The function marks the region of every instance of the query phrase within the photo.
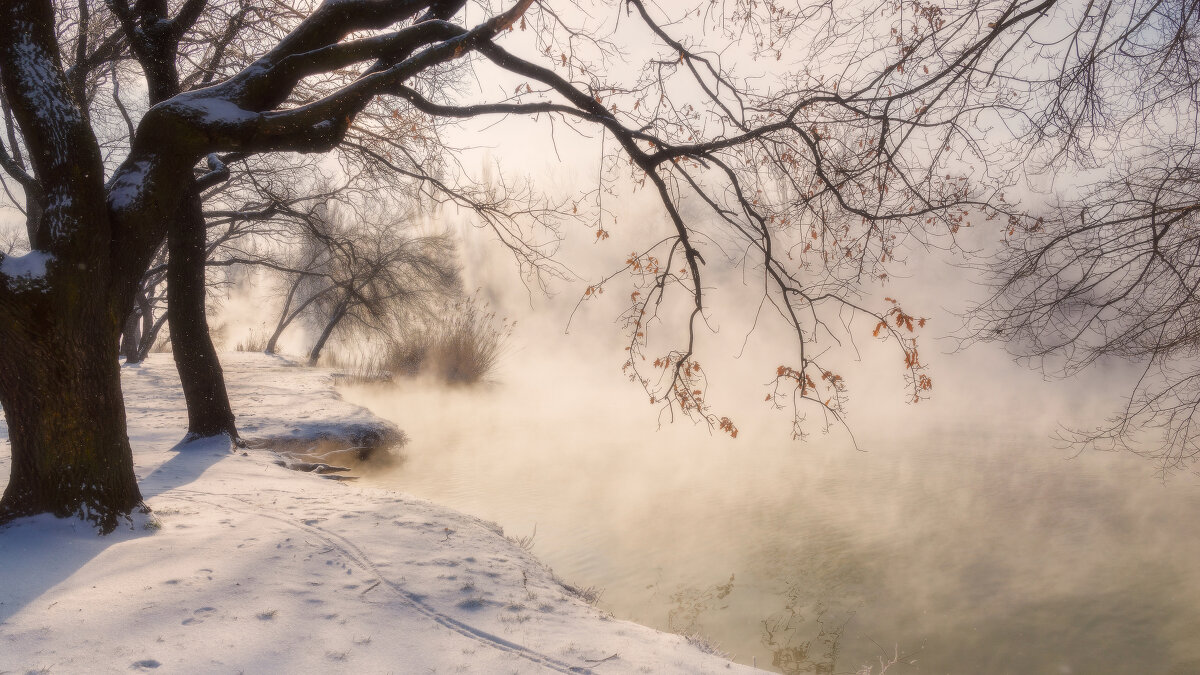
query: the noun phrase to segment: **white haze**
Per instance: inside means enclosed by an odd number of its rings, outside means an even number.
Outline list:
[[[516,326],[492,383],[466,389],[420,379],[388,387],[348,387],[344,395],[401,425],[413,439],[399,468],[367,479],[498,521],[512,535],[536,533],[534,551],[574,584],[605,586],[604,605],[620,615],[662,628],[707,634],[743,661],[765,666],[834,625],[846,625],[839,670],[851,670],[897,648],[924,664],[898,672],[1077,672],[1129,668],[1185,672],[1200,664],[1190,636],[1200,624],[1200,580],[1190,563],[1198,554],[1188,519],[1198,504],[1194,474],[1160,482],[1154,464],[1131,456],[1082,455],[1053,439],[1062,428],[1091,428],[1120,407],[1137,376],[1137,365],[1111,360],[1069,380],[1052,379],[1015,362],[998,344],[956,349],[961,313],[985,294],[976,272],[958,266],[962,253],[912,245],[888,282],[863,288],[865,306],[883,310],[892,296],[912,315],[930,319],[918,339],[934,385],[929,400],[909,403],[899,351],[873,338],[870,318],[852,318],[840,345],[824,334],[817,345],[849,386],[848,425],[823,432],[819,410],[809,410],[807,441],[792,441],[790,411],[772,410],[764,398],[778,366],[798,363],[797,344],[768,304],[763,310],[755,266],[729,266],[740,254],[737,242],[703,225],[707,310],[695,357],[704,365],[713,412],[732,418],[740,431],[736,439],[667,413],[621,373],[627,341],[618,320],[635,286],[621,276],[581,303],[585,290],[670,230],[655,195],[600,172],[602,133],[579,134],[544,120],[473,121],[463,126],[464,164],[477,178],[494,171],[509,181],[527,179],[551,194],[578,199],[592,222],[566,224],[557,257],[576,278],[551,282],[547,291],[517,271],[511,254],[467,212],[443,209],[431,221],[458,231],[465,284]],[[236,336],[272,315],[260,285],[247,296],[229,298],[222,319]],[[967,250],[991,251],[1002,238],[1001,225],[976,218],[961,240]],[[1036,203],[1072,186],[1036,177],[1010,194]],[[659,354],[683,340],[676,312],[667,311],[655,345]],[[298,325],[285,334],[285,351],[302,355],[310,339]],[[514,90],[504,78],[471,83],[487,94]],[[684,203],[685,216],[703,219],[702,211]],[[689,300],[676,290],[673,299],[686,311]],[[597,225],[612,237],[597,241]],[[720,595],[732,573],[733,591]]]

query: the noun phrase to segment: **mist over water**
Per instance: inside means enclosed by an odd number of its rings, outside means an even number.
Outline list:
[[[762,401],[777,365],[794,365],[796,345],[757,313],[753,274],[712,266],[706,321],[697,339],[715,413],[732,417],[740,429],[736,440],[680,418],[671,424],[620,371],[625,355],[616,318],[632,290],[618,282],[581,305],[563,334],[581,287],[567,287],[549,299],[514,282],[511,258],[494,244],[466,238],[461,253],[468,282],[499,314],[519,323],[493,383],[454,388],[426,380],[341,387],[344,397],[396,422],[411,437],[397,466],[364,476],[364,483],[397,489],[497,522],[513,537],[535,535],[532,552],[575,586],[603,588],[600,605],[616,616],[671,631],[704,636],[740,661],[785,673],[851,673],[895,659],[888,673],[1200,673],[1200,543],[1200,478],[1183,472],[1163,482],[1152,463],[1128,454],[1075,453],[1051,440],[1060,425],[1089,427],[1120,406],[1136,367],[1108,362],[1070,381],[1048,381],[987,345],[951,355],[956,343],[945,338],[972,289],[960,271],[920,255],[911,262],[912,275],[866,291],[865,305],[877,306],[885,294],[900,298],[909,312],[931,318],[920,344],[934,382],[931,400],[907,405],[899,353],[871,338],[870,323],[852,323],[835,364],[849,385],[849,429],[820,434],[820,418],[809,419],[807,441],[791,441],[789,415]],[[621,264],[622,244],[580,242],[567,239],[568,258],[590,264],[580,274],[589,280]],[[249,327],[262,318],[257,302],[228,303],[229,322]],[[303,353],[307,338],[296,330],[292,352]],[[247,320],[231,314],[244,304]]]
[[[1188,473],[1161,482],[1150,462],[1130,455],[1091,453],[1075,457],[1049,440],[1056,421],[1102,416],[1096,383],[1058,389],[1010,366],[1000,381],[1003,360],[981,355],[943,359],[940,397],[917,406],[896,405],[897,389],[885,401],[866,383],[859,389],[852,426],[861,452],[841,432],[790,441],[788,418],[761,405],[757,375],[742,374],[753,395],[732,403],[741,432],[736,440],[684,421],[660,425],[637,387],[621,380],[619,365],[589,332],[576,339],[530,327],[517,333],[498,383],[459,389],[425,382],[343,387],[343,396],[397,422],[412,437],[401,464],[364,481],[402,490],[499,523],[512,536],[536,535],[532,551],[571,584],[604,588],[600,605],[618,616],[667,630],[705,636],[740,661],[787,673],[845,673],[900,656],[888,673],[1180,673],[1200,671],[1200,576],[1196,513],[1200,512],[1200,480]],[[753,341],[747,355],[724,365],[732,378],[756,359]],[[709,377],[723,379],[717,358]]]
[[[1051,440],[1060,426],[1091,427],[1119,406],[1137,372],[1136,365],[1109,361],[1069,381],[1048,381],[989,345],[954,354],[955,316],[984,290],[972,285],[975,275],[945,264],[956,254],[916,251],[883,283],[863,289],[862,305],[885,308],[884,296],[899,298],[907,312],[931,320],[919,340],[934,383],[931,401],[907,404],[899,351],[871,338],[873,321],[850,318],[837,338],[813,334],[849,387],[849,428],[822,434],[820,417],[810,417],[806,442],[792,441],[790,416],[762,401],[778,365],[797,365],[797,345],[762,306],[754,265],[729,267],[714,250],[719,243],[735,259],[738,247],[714,236],[697,357],[703,363],[714,412],[737,422],[737,439],[679,419],[671,424],[620,371],[625,355],[618,319],[635,287],[620,277],[571,312],[585,285],[614,272],[648,232],[666,231],[660,209],[645,193],[622,191],[606,199],[602,224],[613,238],[600,242],[590,230],[568,232],[558,255],[579,277],[548,298],[516,281],[511,254],[448,213],[436,216],[460,227],[465,286],[518,326],[493,384],[454,388],[424,380],[342,387],[343,396],[397,423],[411,439],[396,467],[364,476],[363,482],[404,491],[498,523],[513,537],[534,536],[533,552],[572,585],[604,589],[599,605],[621,618],[680,633],[702,635],[742,662],[786,673],[856,673],[864,666],[895,673],[1200,673],[1200,540],[1200,478],[1184,472],[1162,481],[1152,462],[1127,454],[1075,453]],[[571,163],[542,166],[533,147],[506,154],[498,145],[497,155],[524,158],[539,180],[572,191],[595,184],[595,177]],[[668,310],[653,328],[659,341],[645,352],[653,356],[680,345],[679,321]],[[983,250],[995,237],[984,224],[970,244]],[[245,302],[247,317],[232,323],[261,322],[259,303]],[[296,330],[292,352],[303,353],[309,339]]]

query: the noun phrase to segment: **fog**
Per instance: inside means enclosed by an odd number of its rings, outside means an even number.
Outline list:
[[[497,522],[513,537],[533,536],[533,551],[571,585],[603,589],[599,605],[616,616],[708,639],[738,660],[783,672],[846,672],[896,659],[889,672],[1187,672],[1200,664],[1190,636],[1200,624],[1200,578],[1191,562],[1200,552],[1190,516],[1200,504],[1193,473],[1162,478],[1152,462],[1128,454],[1084,453],[1054,439],[1061,429],[1093,426],[1118,407],[1137,373],[1133,365],[1112,361],[1070,380],[1053,380],[1020,365],[995,344],[962,349],[952,334],[964,309],[984,291],[952,252],[911,248],[904,276],[866,291],[870,303],[893,295],[929,321],[919,338],[935,384],[928,401],[908,403],[898,353],[870,337],[870,324],[850,323],[854,344],[833,345],[850,391],[848,424],[827,429],[811,414],[805,441],[792,440],[790,410],[775,410],[763,400],[776,367],[795,358],[795,346],[767,312],[755,319],[758,296],[742,270],[713,268],[707,319],[699,344],[714,411],[737,422],[737,439],[656,406],[622,372],[626,339],[615,322],[630,293],[616,282],[600,297],[579,302],[587,283],[628,254],[618,232],[599,244],[569,236],[559,255],[585,280],[554,284],[549,295],[528,288],[499,245],[465,229],[464,264],[469,279],[516,328],[491,382],[454,387],[424,379],[343,388],[343,395],[398,423],[412,437],[397,467],[363,476],[368,484],[404,490]],[[613,219],[642,228],[657,227],[654,207],[628,194]]]
[[[434,207],[416,227],[448,227],[457,233],[465,286],[515,325],[498,368],[484,384],[457,387],[422,378],[341,388],[344,396],[399,424],[411,439],[392,468],[361,471],[365,484],[403,490],[499,523],[513,538],[532,538],[533,552],[573,586],[603,589],[598,604],[618,617],[697,637],[745,662],[787,673],[849,672],[894,661],[888,672],[1195,672],[1200,660],[1193,636],[1200,625],[1200,539],[1190,518],[1200,505],[1195,473],[1165,476],[1148,460],[1128,454],[1085,453],[1056,439],[1064,430],[1092,428],[1120,406],[1136,380],[1138,364],[1108,360],[1071,379],[1057,379],[1018,363],[998,344],[961,345],[962,314],[987,293],[977,268],[1003,237],[1002,225],[979,218],[955,240],[907,241],[887,280],[868,282],[855,299],[881,312],[891,296],[927,323],[917,337],[934,384],[928,400],[911,403],[899,349],[872,337],[873,319],[846,315],[837,335],[818,333],[812,346],[846,381],[849,399],[845,424],[826,425],[819,407],[803,409],[805,440],[792,439],[792,414],[765,401],[777,368],[799,363],[795,337],[763,297],[761,269],[693,203],[681,206],[704,246],[705,311],[696,341],[712,410],[737,424],[736,439],[654,403],[622,370],[629,338],[619,321],[637,287],[628,276],[616,276],[599,295],[585,290],[624,266],[628,256],[671,232],[656,196],[603,165],[604,135],[553,128],[546,119],[509,119],[497,133],[492,120],[466,123],[460,132],[475,148],[461,153],[463,171],[477,178],[531,183],[552,196],[576,201],[581,217],[565,219],[557,233],[539,232],[540,242],[562,237],[553,258],[563,277],[531,275],[469,212]],[[655,323],[648,356],[681,344],[690,297],[676,288]],[[262,286],[228,297],[224,316],[231,336],[260,320]],[[302,353],[309,338],[295,329],[287,337],[292,353]],[[473,86],[512,91],[512,81],[474,82]],[[1026,201],[1045,198],[1028,186],[1013,191]],[[345,341],[340,350],[361,353],[364,345]]]
[[[521,2],[519,12],[423,53],[400,52],[404,39],[367,39],[258,62],[252,74],[280,67],[315,86],[277,97],[284,108],[312,96],[305,114],[336,108],[341,75],[320,68],[390,44],[350,90],[359,108],[310,125],[252,105],[259,93],[165,105],[164,119],[223,127],[197,136],[238,150],[224,160],[272,147],[317,148],[319,138],[355,123],[379,158],[414,142],[411,161],[430,176],[394,179],[377,164],[334,152],[279,180],[300,195],[319,174],[348,179],[345,200],[395,217],[408,234],[453,233],[464,296],[478,299],[505,337],[499,362],[481,383],[453,384],[425,376],[339,379],[342,396],[397,424],[410,439],[392,463],[353,467],[360,484],[405,491],[495,522],[606,612],[679,634],[737,660],[785,673],[968,672],[1200,672],[1200,536],[1200,475],[1187,469],[1170,472],[1137,454],[1090,451],[1062,439],[1104,423],[1139,386],[1141,363],[1109,357],[1066,379],[1050,364],[1018,362],[1019,346],[977,340],[966,316],[989,295],[985,276],[1011,225],[948,204],[1009,205],[1031,234],[1042,228],[1041,210],[1060,196],[1082,198],[1110,164],[1150,162],[1135,146],[1174,143],[1191,129],[1164,92],[1137,92],[1141,70],[1102,72],[1117,61],[1097,61],[1095,90],[1132,98],[1111,110],[1083,96],[1078,130],[1042,113],[1043,78],[1069,80],[1076,20],[1091,21],[1091,4],[972,12],[944,38],[940,5],[850,2],[789,15],[771,2],[654,7],[685,43],[664,42],[638,24],[633,7],[566,7],[571,22]],[[210,273],[214,340],[225,350],[257,343],[275,327],[281,293],[271,272],[233,267],[224,259]],[[341,372],[367,362],[409,327],[377,315],[335,336],[323,365]],[[133,162],[110,182],[111,216],[137,222],[144,205],[163,201],[137,187],[174,161]],[[510,66],[483,45],[518,26],[506,51],[553,67],[573,93],[571,114],[523,105],[558,100],[548,77]],[[682,410],[655,368],[684,352],[703,367],[699,412]],[[807,368],[819,392],[845,382],[846,406],[780,397],[776,379],[790,368]],[[398,100],[363,115],[372,86],[410,75],[425,79]],[[302,318],[282,336],[281,352],[302,359],[316,336]],[[0,253],[26,249],[16,209],[0,214]],[[755,232],[760,222],[773,255],[794,279],[770,284]],[[919,328],[879,337],[878,320],[901,305]],[[1117,281],[1080,263],[1052,281],[1069,287],[1074,276],[1098,275],[1096,298]],[[916,339],[933,386],[913,388],[909,337]],[[1035,25],[1007,50],[984,30],[1014,30],[1027,14]],[[1176,316],[1183,346],[1158,356],[1194,358],[1195,332]],[[452,107],[427,125],[411,105],[430,91],[429,101]],[[241,128],[254,122],[306,135],[294,144]],[[452,8],[468,27],[491,7],[431,6],[426,19]],[[247,246],[286,246],[282,226],[247,236]],[[672,260],[668,274],[638,273],[636,262],[651,254]],[[435,186],[476,186],[486,206],[462,208],[467,199]],[[613,132],[629,147],[657,148],[638,166],[619,150]],[[659,279],[666,290],[647,316],[637,310]],[[780,312],[799,286],[818,297],[795,300],[800,319]],[[1118,112],[1142,124],[1128,133],[1102,118]],[[1066,293],[1049,303],[1069,316],[1078,298]],[[141,236],[122,222],[113,245]],[[349,297],[361,291],[330,276],[331,287]],[[678,230],[669,220],[664,198],[682,214]],[[766,11],[762,27],[742,4]],[[1098,309],[1095,332],[1111,328]]]
[[[1101,381],[1046,382],[991,350],[932,357],[937,386],[930,401],[906,404],[898,377],[869,375],[896,360],[869,353],[851,370],[852,413],[848,431],[837,428],[799,442],[790,439],[790,417],[762,402],[764,368],[779,360],[766,336],[752,335],[740,360],[741,339],[713,340],[706,360],[717,409],[738,421],[736,440],[680,418],[669,424],[619,372],[623,354],[609,324],[593,310],[575,317],[569,336],[553,328],[570,311],[568,296],[524,310],[494,382],[476,387],[449,387],[425,380],[343,388],[343,396],[397,422],[412,437],[397,468],[364,476],[368,483],[407,491],[500,523],[511,536],[533,536],[533,551],[570,584],[603,588],[600,606],[621,617],[677,632],[702,634],[741,661],[785,672],[851,672],[881,656],[907,655],[888,672],[1080,672],[1187,671],[1200,663],[1189,636],[1199,624],[1200,578],[1191,562],[1199,552],[1189,516],[1200,506],[1194,475],[1161,482],[1151,464],[1135,456],[1091,453],[1080,456],[1050,439],[1058,424],[1086,422],[1111,410],[1120,390]]]

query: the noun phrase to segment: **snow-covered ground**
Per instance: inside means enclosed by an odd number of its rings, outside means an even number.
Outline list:
[[[546,671],[612,673],[706,673],[759,672],[706,653],[679,637],[613,618],[570,594],[543,565],[488,523],[403,494],[369,489],[279,467],[275,453],[265,450],[231,451],[228,443],[205,441],[176,448],[187,423],[171,357],[157,353],[145,364],[123,370],[131,440],[144,497],[154,511],[102,538],[81,521],[39,516],[0,529],[0,672],[80,673],[146,671],[178,673],[529,673]],[[291,439],[275,447],[302,445],[305,439],[389,428],[368,412],[343,401],[333,392],[328,372],[296,367],[286,360],[254,354],[228,354],[222,359],[241,429],[251,439]],[[7,481],[10,460],[5,427],[0,423],[0,487]]]

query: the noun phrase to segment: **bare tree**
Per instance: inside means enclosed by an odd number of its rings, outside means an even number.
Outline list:
[[[318,240],[309,240],[308,245],[301,247],[296,256],[296,263],[292,269],[281,270],[280,275],[285,291],[282,306],[275,326],[264,347],[264,352],[268,354],[276,353],[279,341],[284,331],[298,318],[311,308],[313,304],[332,291],[336,286],[325,276],[324,270],[328,263],[331,251]]]
[[[66,51],[66,80],[83,117],[95,130],[105,164],[115,149],[128,147],[135,125],[120,89],[122,74],[130,71],[129,62],[138,64],[152,104],[180,91],[177,58],[181,39],[199,17],[206,3],[187,2],[173,22],[165,21],[167,3],[139,2],[133,8],[123,1],[104,3],[89,1],[55,4],[55,35]],[[198,199],[194,194],[175,217],[190,220],[192,226],[178,228],[167,249],[171,251],[166,296],[176,298],[168,317],[176,324],[173,346],[189,410],[189,436],[199,436],[226,433],[235,438],[237,434],[216,355],[209,338],[204,310],[203,260],[197,256],[203,248],[203,230],[193,227],[199,222]],[[6,106],[8,137],[12,154],[0,161],[6,174],[24,191],[24,209],[31,238],[38,232],[45,192],[38,176],[29,174],[16,126]],[[147,351],[138,344],[143,333],[152,339],[157,332],[150,313],[143,311],[154,295],[141,290],[136,308],[126,320],[123,352],[131,363],[141,359]],[[159,283],[167,280],[148,278],[143,285]],[[16,198],[5,184],[5,191],[16,204]],[[194,232],[186,241],[183,234]],[[108,90],[111,100],[102,95]]]
[[[386,336],[404,327],[396,325],[405,317],[420,313],[442,298],[455,295],[460,291],[453,246],[447,235],[407,235],[403,219],[387,218],[361,210],[350,210],[328,201],[318,201],[301,210],[293,206],[281,209],[281,215],[291,220],[295,239],[280,254],[255,260],[245,255],[224,256],[226,260],[265,267],[277,273],[283,281],[283,303],[274,329],[265,346],[266,353],[274,353],[282,333],[302,316],[317,329],[317,337],[307,356],[314,364],[336,330],[349,334],[376,333]]]
[[[1020,61],[997,73],[1008,89],[1015,151],[1011,159],[1035,174],[1074,177],[1057,183],[1046,205],[989,211],[1004,226],[1004,246],[982,266],[994,285],[993,295],[976,308],[967,332],[969,340],[1004,340],[1016,354],[1048,373],[1065,377],[1116,359],[1140,363],[1143,368],[1125,407],[1096,429],[1069,432],[1068,439],[1085,447],[1132,450],[1155,458],[1165,472],[1188,465],[1200,452],[1200,135],[1200,5],[1189,1],[1067,4],[1045,14],[1028,39],[1041,50],[1036,71]]]
[[[671,233],[628,257],[625,270],[640,287],[630,296],[628,369],[656,401],[736,435],[734,422],[709,410],[695,340],[708,318],[706,264],[725,259],[754,278],[763,299],[795,337],[796,352],[777,371],[778,394],[840,420],[845,384],[813,342],[847,336],[857,316],[900,349],[915,399],[931,388],[913,337],[922,320],[896,303],[869,307],[859,287],[886,274],[904,241],[953,238],[970,210],[998,200],[965,178],[965,167],[988,162],[971,133],[993,74],[1055,3],[997,0],[945,7],[886,2],[843,11],[826,3],[787,8],[768,1],[670,10],[633,0],[613,4],[599,20],[590,13],[528,0],[466,12],[462,0],[334,0],[273,15],[261,31],[278,39],[246,65],[213,74],[209,86],[170,95],[145,112],[107,182],[102,149],[66,74],[50,0],[14,0],[0,7],[0,78],[39,187],[43,211],[25,257],[0,257],[0,394],[12,432],[13,474],[0,506],[0,520],[39,511],[86,514],[105,527],[138,503],[116,367],[117,342],[140,280],[182,204],[193,198],[197,163],[205,161],[205,175],[222,175],[230,155],[330,151],[345,141],[354,121],[385,102],[397,121],[530,116],[572,128],[604,130],[607,171],[623,171],[658,197]],[[153,1],[132,6],[155,19],[144,26],[173,36],[199,24],[207,2],[188,0],[174,17]],[[497,97],[491,87],[478,94],[443,85],[447,67],[469,67],[483,80],[520,83]],[[329,83],[321,94],[296,102],[297,87],[312,80]],[[378,155],[401,171],[414,162],[383,145]],[[536,263],[546,254],[518,237],[513,246]],[[655,321],[681,300],[684,318],[679,324]],[[796,66],[768,72],[756,64],[785,56]],[[674,326],[681,331],[661,345],[650,333]],[[454,186],[424,182],[450,200]],[[638,68],[606,68],[629,57]],[[204,225],[192,219],[185,235]]]
[[[24,243],[24,237],[18,232],[14,228],[0,227],[0,253],[7,255],[17,255],[23,252],[21,247]]]
[[[175,19],[167,22],[168,8],[163,2],[92,1],[56,4],[56,35],[66,48],[69,79],[76,97],[86,102],[81,110],[97,132],[105,159],[128,147],[135,131],[135,121],[147,108],[144,102],[130,101],[123,82],[144,80],[151,105],[187,87],[207,86],[222,73],[233,73],[253,61],[253,50],[287,33],[277,16],[239,0],[184,3]],[[174,218],[191,224],[177,227],[168,241],[166,264],[149,270],[123,333],[122,350],[128,364],[144,359],[166,319],[174,327],[172,345],[189,410],[188,438],[224,433],[236,438],[237,431],[205,314],[205,259],[215,265],[231,265],[231,260],[211,261],[220,244],[254,233],[242,228],[231,234],[235,224],[266,223],[277,214],[269,204],[256,212],[226,203],[219,219],[231,224],[226,232],[201,236],[201,189],[217,185],[202,197],[209,200],[225,191],[226,184],[262,171],[271,163],[235,153],[196,173],[197,188]],[[394,122],[395,111],[369,106],[357,116],[346,147],[361,176],[371,171],[375,189],[392,189],[414,178],[447,188],[437,177],[439,144],[431,128],[423,134],[396,134],[384,121]],[[2,164],[6,172],[24,190],[29,223],[40,217],[40,184],[26,170],[18,131],[8,118],[13,156]],[[330,74],[321,82],[303,81],[289,95],[293,105],[315,100],[348,79]],[[444,68],[425,79],[445,81],[451,69]],[[517,251],[522,240],[497,226]],[[396,152],[404,169],[382,158]],[[161,283],[167,289],[161,298],[148,291]],[[378,162],[387,162],[387,176],[380,181]],[[295,177],[306,166],[284,168]],[[539,251],[539,263],[545,266],[547,258]],[[501,219],[490,218],[494,227]]]
[[[398,329],[396,320],[430,307],[437,301],[460,291],[454,252],[448,237],[441,235],[412,237],[401,234],[396,220],[368,221],[350,221],[346,215],[333,211],[320,221],[320,241],[330,248],[330,254],[320,269],[331,288],[313,304],[319,333],[308,355],[309,364],[316,364],[328,341],[335,331],[390,335]]]
[[[188,438],[199,438],[224,433],[237,440],[238,435],[221,368],[210,334],[206,314],[205,262],[207,258],[206,231],[200,194],[206,181],[227,178],[228,170],[224,163],[214,158],[210,165],[210,173],[198,180],[187,176],[185,193],[170,221],[167,242],[167,318],[172,337],[172,351],[179,373],[188,411]],[[125,38],[144,75],[151,106],[183,92],[179,63],[181,40],[199,19],[207,3],[201,0],[184,2],[174,17],[169,16],[168,3],[163,0],[142,0],[132,5],[126,0],[110,0],[107,4],[119,21]],[[86,0],[79,5],[82,11],[88,4]]]

